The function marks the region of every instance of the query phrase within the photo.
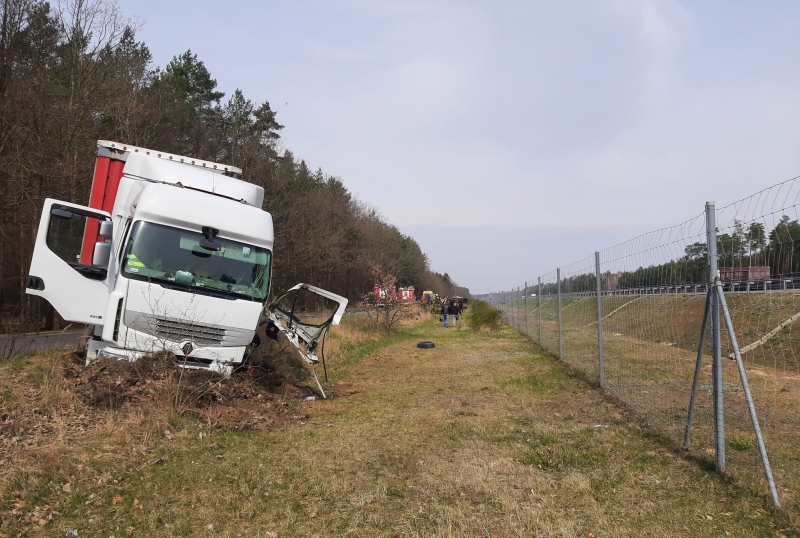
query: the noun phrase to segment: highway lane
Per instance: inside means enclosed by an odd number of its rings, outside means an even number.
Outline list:
[[[4,335],[0,336],[0,356],[6,356],[9,354],[13,354],[37,352],[69,346],[74,347],[78,346],[82,334],[82,330],[70,330],[66,331],[33,334],[11,335]]]

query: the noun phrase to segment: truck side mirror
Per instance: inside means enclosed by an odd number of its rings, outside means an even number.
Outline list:
[[[100,221],[98,235],[106,239],[111,239],[113,235],[113,226],[112,221],[106,220],[101,222]]]
[[[94,248],[92,261],[92,265],[96,267],[102,267],[107,268],[109,262],[111,250],[111,243],[105,242],[97,242]]]

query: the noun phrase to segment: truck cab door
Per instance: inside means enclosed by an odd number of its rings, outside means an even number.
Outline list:
[[[298,284],[272,302],[267,309],[267,314],[278,331],[283,332],[308,364],[314,365],[319,362],[318,353],[325,335],[331,326],[339,324],[348,302],[346,298],[307,284]]]
[[[103,236],[110,238],[110,215],[106,212],[52,199],[46,199],[41,217],[26,287],[26,293],[44,297],[64,319],[71,322],[102,325],[109,293],[107,276],[110,246]]]

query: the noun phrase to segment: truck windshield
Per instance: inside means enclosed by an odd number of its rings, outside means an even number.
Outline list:
[[[152,280],[173,283],[180,287],[184,286],[200,293],[219,293],[245,299],[264,301],[268,295],[271,259],[271,252],[266,249],[220,238],[214,238],[221,246],[219,251],[210,251],[199,245],[204,237],[201,233],[137,220],[133,227],[122,260],[123,270],[127,277],[140,280]]]

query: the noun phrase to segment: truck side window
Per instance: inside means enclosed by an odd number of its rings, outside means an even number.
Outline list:
[[[54,207],[51,212],[46,239],[47,247],[60,258],[72,266],[81,265],[91,266],[95,243],[97,242],[97,230],[102,219],[91,216],[83,215],[73,210]]]

